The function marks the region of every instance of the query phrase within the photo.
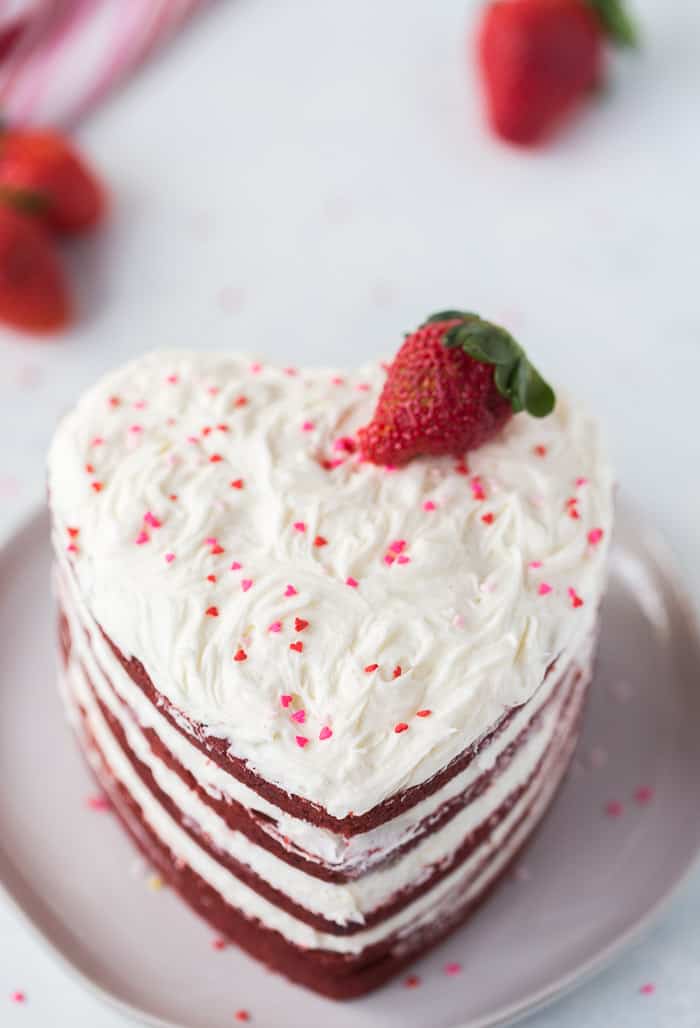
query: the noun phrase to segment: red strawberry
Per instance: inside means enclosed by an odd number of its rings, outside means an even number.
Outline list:
[[[376,464],[402,464],[419,455],[460,455],[483,444],[503,427],[514,412],[525,410],[538,417],[550,413],[554,406],[554,394],[529,362],[521,348],[505,330],[472,314],[456,311],[445,311],[433,316],[406,339],[391,366],[372,421],[357,433],[362,456]]]
[[[70,318],[71,305],[64,276],[51,241],[44,228],[31,217],[20,213],[8,206],[0,206],[0,320],[20,329],[36,332],[50,332],[63,328]]]
[[[58,134],[46,131],[9,131],[0,138],[0,188],[36,195],[42,205],[41,216],[48,226],[59,233],[75,234],[90,230],[102,219],[106,206],[105,193],[98,179],[70,143]]]
[[[496,133],[509,141],[522,144],[533,144],[548,136],[564,117],[574,110],[599,82],[602,74],[604,33],[623,45],[634,45],[634,30],[621,5],[621,0],[496,0],[487,6],[480,26],[478,41],[480,63],[485,85],[489,118]]]

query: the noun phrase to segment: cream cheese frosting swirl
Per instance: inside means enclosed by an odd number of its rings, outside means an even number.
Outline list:
[[[509,708],[524,703],[537,691],[552,660],[573,653],[594,627],[605,583],[606,558],[612,525],[612,475],[594,424],[565,397],[543,421],[520,414],[490,443],[460,461],[450,458],[417,459],[398,471],[362,462],[352,446],[355,431],[370,420],[386,374],[379,364],[351,373],[274,367],[242,356],[161,350],[108,375],[87,393],[58,427],[49,456],[49,485],[56,546],[67,553],[90,614],[125,655],[139,658],[157,688],[188,716],[219,737],[260,776],[340,817],[365,812],[393,794],[428,779],[492,726]]]

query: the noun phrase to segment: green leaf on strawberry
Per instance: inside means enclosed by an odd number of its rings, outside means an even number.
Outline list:
[[[613,42],[620,46],[634,48],[639,44],[638,32],[632,19],[625,9],[623,0],[586,0],[597,15],[605,32]]]
[[[478,362],[491,364],[495,367],[494,381],[499,393],[510,402],[514,412],[526,411],[534,417],[543,417],[551,413],[555,405],[555,394],[528,359],[522,348],[506,330],[471,313],[454,311],[448,311],[431,317],[424,324],[460,318],[460,322],[445,333],[444,344],[449,348],[458,348]]]

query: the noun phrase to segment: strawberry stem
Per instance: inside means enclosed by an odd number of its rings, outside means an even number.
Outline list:
[[[472,313],[449,310],[431,316],[424,324],[458,320],[458,323],[448,329],[443,338],[444,345],[450,348],[459,348],[476,361],[494,365],[494,382],[500,394],[510,401],[514,413],[526,411],[534,417],[543,417],[551,413],[556,402],[553,390],[529,361],[523,349],[504,328],[487,321]]]
[[[635,48],[639,46],[639,37],[636,25],[626,10],[624,4],[624,0],[587,0],[588,5],[594,10],[604,31],[615,44],[622,47]]]

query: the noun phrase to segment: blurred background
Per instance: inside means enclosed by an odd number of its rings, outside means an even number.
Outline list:
[[[60,47],[102,2],[51,5],[74,26],[58,30],[39,63],[12,55],[14,18],[27,6],[18,1],[0,7],[0,102],[10,121],[49,123],[66,132],[107,185],[109,215],[94,233],[60,243],[60,258],[76,302],[67,331],[40,338],[0,327],[0,540],[6,538],[44,496],[44,455],[57,418],[98,375],[129,357],[155,347],[234,348],[289,363],[344,366],[393,353],[404,333],[436,309],[463,306],[508,326],[549,379],[579,395],[604,423],[624,495],[636,501],[672,542],[696,597],[700,578],[700,433],[697,425],[700,323],[698,268],[700,153],[700,6],[696,0],[629,0],[642,39],[639,51],[608,53],[605,86],[542,146],[517,148],[496,137],[487,124],[473,41],[482,5],[456,0],[354,1],[213,0],[209,3],[122,1],[110,6],[128,26],[120,42],[107,21],[85,32],[76,56]],[[650,937],[593,983],[530,1023],[545,1026],[697,1026],[700,886],[698,876]],[[46,1024],[57,995],[66,1012],[62,1025],[125,1025],[77,990],[0,903],[0,1024]],[[33,1002],[22,1009],[4,1000],[22,981]],[[144,28],[143,9],[162,12]],[[654,995],[639,992],[651,980]]]

